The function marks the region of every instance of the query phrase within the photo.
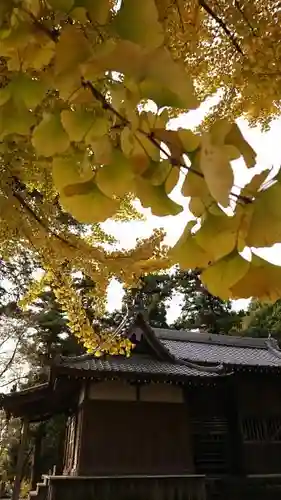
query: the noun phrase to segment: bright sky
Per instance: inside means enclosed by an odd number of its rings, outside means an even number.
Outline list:
[[[187,207],[188,203],[180,194],[179,189],[175,189],[171,197],[176,201],[180,202],[184,207],[184,211],[180,214],[176,216],[170,216],[161,218],[151,215],[151,211],[147,209],[143,211],[146,216],[146,221],[122,223],[112,221],[108,221],[103,225],[105,229],[116,237],[120,242],[120,247],[125,248],[130,248],[134,246],[137,238],[149,236],[154,228],[164,228],[167,235],[165,241],[169,245],[174,244],[182,233],[183,229],[187,222],[192,217]],[[254,174],[268,167],[278,168],[281,163],[281,147],[278,146],[281,135],[281,119],[272,122],[269,132],[263,132],[257,127],[250,129],[245,121],[239,119],[238,123],[245,137],[257,153],[257,165],[250,172],[241,160],[236,161],[234,166],[235,182],[236,186],[244,186]],[[172,128],[194,128],[200,123],[211,103],[215,103],[215,100],[211,100],[203,105],[197,110],[181,116],[173,121]],[[123,291],[120,284],[116,282],[112,282],[108,294],[108,307],[110,311],[120,307],[122,299]],[[277,265],[281,265],[281,243],[269,249],[260,249],[258,253],[265,258]],[[174,321],[180,312],[180,302],[176,297],[168,313],[168,322]],[[242,299],[234,302],[234,307],[238,309],[246,307],[247,301]]]

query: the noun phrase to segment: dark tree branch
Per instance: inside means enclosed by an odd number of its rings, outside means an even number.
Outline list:
[[[206,2],[205,0],[199,0],[199,3],[202,8],[212,17],[221,28],[227,36],[231,41],[236,50],[240,55],[244,56],[244,54],[240,46],[235,37],[223,20],[218,16]]]
[[[36,221],[47,233],[48,234],[49,233],[56,238],[65,244],[73,248],[77,248],[74,245],[63,238],[59,235],[53,232],[50,227],[47,226],[37,215],[28,204],[22,197],[20,194],[14,191],[13,196],[18,200],[20,204],[32,218],[36,220]]]
[[[235,6],[241,15],[245,22],[252,32],[254,36],[257,36],[255,30],[251,24],[249,20],[245,14],[245,13],[240,5],[239,1],[238,0],[234,0],[234,2]]]
[[[0,373],[0,379],[9,369],[12,365],[14,361],[18,348],[19,344],[21,340],[21,338],[20,336],[16,343],[13,353],[10,358],[7,362],[4,367]]]

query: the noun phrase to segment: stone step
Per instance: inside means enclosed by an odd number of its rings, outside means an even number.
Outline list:
[[[37,487],[36,490],[33,490],[29,492],[29,499],[32,500],[46,500],[47,498],[48,487],[47,483],[43,483],[43,482],[41,483],[37,483]]]

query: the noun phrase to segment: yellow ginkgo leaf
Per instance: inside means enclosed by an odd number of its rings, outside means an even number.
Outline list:
[[[194,109],[198,106],[198,102],[195,96],[192,80],[180,62],[175,63],[168,51],[161,47],[152,52],[147,54],[144,67],[145,71],[139,84],[139,86],[142,97],[153,100],[160,108],[166,106],[177,107],[187,110]]]
[[[88,60],[80,65],[82,74],[86,80],[93,80],[105,71],[117,71],[138,81],[142,77],[145,65],[145,59],[146,51],[138,45],[128,40],[120,40],[116,41],[111,39],[96,47],[94,55]]]
[[[179,165],[184,162],[182,156],[184,153],[184,149],[182,144],[176,131],[172,130],[167,130],[164,128],[156,128],[152,130],[154,139],[161,145],[161,142],[165,143],[169,151],[174,164],[178,163]]]
[[[100,164],[110,164],[112,160],[112,153],[113,149],[112,144],[108,136],[109,135],[105,135],[101,137],[91,141],[91,148],[94,154],[94,159],[95,163]]]
[[[93,143],[95,144],[97,140],[107,135],[108,130],[108,121],[105,116],[101,117],[96,117],[93,121],[92,125],[88,131],[85,137],[84,141],[85,143],[90,145]]]
[[[227,119],[223,118],[222,119],[218,119],[213,123],[212,124],[209,130],[212,139],[212,143],[217,146],[223,146],[225,143],[225,138],[230,131],[231,131],[232,125]]]
[[[62,124],[68,135],[71,141],[75,141],[77,142],[82,141],[91,128],[95,119],[93,112],[84,110],[74,110],[76,111],[68,110],[63,110],[61,113],[61,120]]]
[[[61,154],[68,149],[70,143],[69,138],[64,129],[61,122],[59,114],[48,114],[50,113],[44,115],[42,121],[35,128],[32,135],[32,143],[35,149],[37,154],[43,156],[50,157],[56,154]]]
[[[213,215],[212,213],[208,212],[204,219],[200,228],[195,234],[195,239],[198,245],[212,256],[212,261],[216,261],[230,253],[235,249],[237,241],[237,236],[240,222],[240,218],[238,215],[231,217],[228,216],[221,211],[221,215]]]
[[[79,195],[67,196],[63,194],[60,195],[60,203],[64,210],[71,214],[78,221],[82,223],[90,224],[99,222],[103,222],[114,215],[118,210],[120,203],[115,200],[108,198],[101,192],[97,186],[93,183],[92,188],[88,193]]]
[[[46,94],[47,88],[46,84],[44,82],[34,78],[32,78],[23,73],[19,73],[16,78],[13,79],[9,85],[11,93],[13,97],[14,101],[22,101],[28,109],[35,109],[41,102]]]
[[[244,186],[240,193],[240,197],[245,197],[251,199],[256,196],[257,193],[267,178],[270,172],[270,169],[265,169],[265,170],[259,173],[254,175],[250,182]]]
[[[197,171],[189,170],[186,175],[183,183],[181,191],[183,196],[200,197],[205,197],[209,192],[205,179],[199,175],[202,171],[196,170]]]
[[[123,0],[120,8],[111,25],[115,32],[122,38],[147,47],[158,47],[164,43],[164,34],[162,26],[158,20],[158,13],[155,2],[154,0],[142,0],[140,3],[139,0]]]
[[[53,9],[56,10],[64,12],[69,13],[74,4],[74,0],[48,0],[48,2]]]
[[[234,181],[234,175],[228,158],[223,149],[212,144],[211,137],[209,134],[205,133],[202,137],[202,144],[200,154],[200,168],[203,174],[210,193],[213,197],[218,202],[224,207],[228,207],[229,203],[229,197]]]
[[[201,273],[201,280],[211,294],[219,297],[225,300],[228,299],[231,294],[231,288],[245,276],[250,266],[250,262],[241,257],[235,250],[234,252],[224,257],[210,266]]]
[[[164,183],[172,169],[172,165],[170,164],[169,160],[162,160],[164,161],[156,162],[150,162],[150,165],[146,171],[144,172],[143,177],[149,181],[153,186],[158,186]]]
[[[195,197],[194,197],[190,199],[189,205],[189,209],[192,214],[196,217],[198,218],[202,216],[206,211],[206,207],[201,198]]]
[[[151,210],[154,215],[161,216],[176,215],[180,213],[184,208],[178,204],[168,197],[165,188],[165,184],[158,186],[152,186],[150,182],[140,177],[136,177],[136,194],[144,208],[151,208]]]
[[[173,166],[165,181],[165,190],[167,194],[170,194],[177,185],[179,180],[180,172],[179,168],[177,166]]]
[[[190,130],[180,129],[178,129],[177,132],[184,149],[184,151],[188,152],[192,152],[196,150],[200,145],[201,141],[200,136],[195,134]]]
[[[76,24],[66,24],[63,28],[56,46],[55,63],[55,74],[63,73],[67,73],[71,75],[75,78],[77,70],[77,66],[81,64],[91,57],[92,53],[90,44],[80,27]]]
[[[240,152],[244,159],[246,166],[250,168],[254,166],[256,161],[256,153],[250,145],[244,138],[237,124],[235,122],[231,127],[230,131],[226,134],[225,139],[225,143],[236,147]]]
[[[73,154],[70,156],[58,156],[54,158],[52,163],[53,181],[56,188],[60,193],[63,192],[68,185],[74,185],[78,183],[84,183],[93,180],[94,174],[88,162],[83,161],[82,155],[77,155]]]
[[[87,9],[81,6],[77,6],[79,7],[75,7],[71,10],[70,15],[73,20],[77,21],[82,24],[83,24],[87,23],[88,19],[88,14]]]
[[[254,210],[254,206],[251,203],[246,205],[240,204],[237,205],[236,210],[238,217],[240,217],[240,221],[237,238],[237,248],[239,252],[242,252],[247,245],[247,239],[252,218]]]
[[[246,274],[237,282],[231,287],[231,296],[233,299],[240,298],[246,298],[255,297],[262,301],[271,301],[273,302],[280,298],[281,294],[281,267],[270,263],[256,255],[252,254],[252,260]]]
[[[192,235],[191,230],[196,223],[195,221],[190,221],[185,228],[181,236],[173,248],[169,251],[169,256],[174,264],[178,264],[183,269],[189,269],[204,268],[208,266],[212,261],[212,256],[208,254],[205,250],[198,245],[193,234]]]
[[[23,104],[19,103],[15,104],[15,102],[11,99],[3,105],[0,109],[0,138],[2,139],[6,136],[12,134],[29,135],[31,127],[35,124],[35,117]]]
[[[110,0],[95,0],[94,2],[91,0],[83,0],[83,4],[85,1],[89,16],[93,23],[97,23],[99,26],[104,25],[107,23],[111,10],[111,4]]]
[[[267,189],[258,193],[255,200],[252,203],[253,209],[253,213],[251,218],[251,222],[246,240],[247,246],[260,247],[272,246],[273,244],[281,242],[281,184],[277,182]]]
[[[49,38],[44,40],[37,40],[36,43],[29,44],[23,51],[23,59],[21,67],[22,71],[26,71],[29,69],[31,69],[39,71],[50,63],[53,57],[54,57],[56,45],[54,41]]]
[[[100,190],[109,198],[116,196],[121,197],[128,192],[134,191],[135,187],[134,178],[135,180],[135,175],[133,171],[132,166],[128,159],[122,154],[122,152],[115,149],[112,153],[112,159],[111,163],[98,169],[95,181]]]
[[[155,162],[159,162],[160,158],[160,151],[158,147],[143,134],[136,131],[132,132],[129,127],[125,127],[121,133],[121,148],[124,154],[135,164],[136,168],[136,173],[142,174],[150,165],[151,161]]]
[[[1,106],[7,102],[11,97],[12,93],[11,94],[11,89],[10,85],[6,85],[6,86],[1,88],[0,91],[0,106]]]

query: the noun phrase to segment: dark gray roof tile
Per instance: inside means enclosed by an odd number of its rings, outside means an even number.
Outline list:
[[[192,330],[180,330],[170,329],[154,328],[155,336],[163,340],[170,340],[186,342],[190,342],[203,343],[213,345],[221,345],[237,347],[246,347],[262,349],[267,349],[266,342],[269,339],[265,338],[256,338],[244,336],[239,336],[219,334],[212,334],[207,332]]]
[[[142,355],[136,355],[132,354],[129,358],[122,356],[113,356],[105,358],[94,358],[82,361],[71,361],[71,358],[65,359],[62,364],[65,367],[74,368],[79,370],[94,371],[99,373],[106,372],[128,374],[126,375],[134,374],[164,377],[173,378],[198,377],[209,377],[216,376],[216,374],[198,370],[179,364],[171,364],[173,363],[159,361],[148,356]]]
[[[222,363],[226,365],[256,367],[281,367],[281,359],[277,357],[277,355],[267,349],[266,346],[261,348],[253,347],[244,347],[198,342],[189,341],[185,342],[175,340],[160,340],[176,359],[182,359],[204,364],[215,363]]]

